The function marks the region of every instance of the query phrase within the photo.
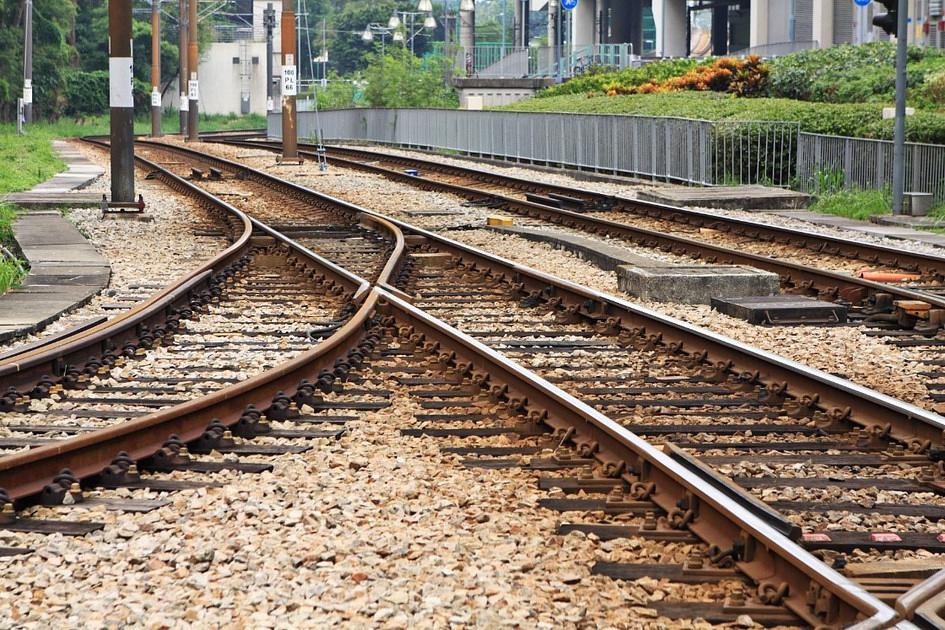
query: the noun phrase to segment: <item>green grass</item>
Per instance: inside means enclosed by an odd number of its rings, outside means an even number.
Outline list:
[[[835,215],[860,220],[868,220],[870,216],[889,214],[891,210],[890,192],[883,190],[858,190],[856,191],[839,191],[819,195],[809,209],[813,212]]]
[[[736,98],[726,94],[710,92],[676,92],[638,95],[598,96],[575,94],[543,98],[530,98],[497,109],[512,111],[624,114],[662,117],[666,116],[721,121],[788,121],[800,123],[801,129],[806,132],[871,138],[892,139],[893,120],[882,120],[883,103],[819,103],[779,98]],[[920,142],[945,143],[945,114],[927,111],[919,111],[907,120],[907,139]]]
[[[12,287],[18,286],[26,275],[27,270],[25,262],[17,258],[9,258],[4,251],[0,256],[0,295]],[[14,244],[12,227],[12,223],[16,216],[16,208],[9,204],[0,203],[0,242],[10,253]]]
[[[26,126],[26,133],[22,136],[17,134],[15,124],[0,124],[0,194],[26,190],[62,171],[65,166],[52,150],[52,139],[105,134],[109,134],[109,119],[105,115],[76,120],[64,118],[54,123],[41,122]],[[200,116],[200,130],[208,131],[255,128],[266,127],[265,117],[258,115],[241,116],[231,115]],[[167,112],[162,118],[162,132],[175,133],[179,131],[179,118],[177,112]],[[141,117],[135,121],[135,133],[150,133],[150,118]]]
[[[64,118],[54,123],[40,122],[26,126],[25,135],[18,135],[14,124],[0,124],[0,195],[29,189],[64,170],[65,166],[52,149],[52,140],[61,138],[109,134],[109,117],[104,115],[77,120]],[[200,117],[200,130],[208,131],[266,127],[265,117],[258,115],[243,116],[229,115],[213,115]],[[25,275],[26,268],[23,261],[0,254],[0,294],[19,284]],[[13,250],[12,222],[16,215],[15,207],[0,203],[0,243],[9,250]],[[175,133],[179,131],[179,117],[177,112],[166,112],[162,118],[162,132]],[[140,117],[135,122],[135,133],[150,133],[150,117]]]

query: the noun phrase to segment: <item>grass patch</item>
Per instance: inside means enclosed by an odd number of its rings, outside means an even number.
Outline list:
[[[11,288],[19,285],[27,273],[26,263],[15,255],[15,242],[13,237],[12,224],[16,217],[16,209],[13,205],[0,203],[0,244],[2,248],[0,252],[0,294],[4,293]]]
[[[894,120],[882,120],[883,103],[819,103],[781,98],[737,98],[726,94],[710,92],[673,92],[668,93],[618,95],[614,96],[574,94],[541,98],[532,98],[498,108],[510,111],[623,114],[659,117],[677,117],[719,121],[797,121],[804,132],[882,139],[892,139]],[[945,114],[931,111],[918,111],[907,120],[907,140],[917,142],[945,143]]]
[[[0,124],[0,194],[27,190],[64,170],[65,166],[52,149],[52,139],[109,134],[109,117],[103,116],[74,119],[63,118],[53,123],[41,122],[26,126],[24,135],[17,135],[15,124]],[[239,116],[235,115],[200,115],[200,129],[204,131],[232,130],[266,127],[266,118],[260,115]],[[177,112],[165,112],[162,118],[162,130],[167,133],[179,132],[179,117]],[[135,121],[135,133],[150,133],[150,118],[141,117]]]
[[[813,212],[835,215],[860,220],[868,220],[870,216],[890,214],[891,210],[891,201],[890,192],[883,190],[859,190],[855,191],[838,191],[819,195],[809,209]]]

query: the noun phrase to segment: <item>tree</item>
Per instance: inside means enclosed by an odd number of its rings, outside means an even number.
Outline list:
[[[365,72],[366,81],[365,98],[369,105],[376,107],[440,107],[455,108],[458,104],[456,91],[444,81],[450,63],[442,57],[429,56],[425,59],[418,58],[402,47],[395,47],[382,56],[375,54],[370,55],[368,67]]]

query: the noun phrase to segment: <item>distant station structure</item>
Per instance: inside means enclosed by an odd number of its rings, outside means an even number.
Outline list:
[[[279,86],[280,86],[282,51],[281,21],[276,19],[272,29],[267,29],[266,12],[270,8],[276,16],[282,14],[283,0],[232,0],[224,3],[218,2],[214,11],[209,45],[201,49],[197,73],[200,78],[200,111],[209,114],[266,114],[271,104],[277,111],[280,107]],[[164,96],[163,104],[164,108],[179,109],[180,95],[169,89]],[[267,57],[272,54],[271,85],[267,85]],[[267,33],[272,30],[271,54],[267,50]],[[275,95],[271,103],[268,95],[274,91]],[[198,21],[206,16],[198,14]]]
[[[650,59],[716,55],[780,55],[811,48],[822,48],[845,43],[857,44],[889,38],[872,24],[872,18],[886,10],[874,2],[862,7],[852,0],[528,0],[514,3],[514,41],[509,43],[481,42],[475,36],[475,0],[462,0],[461,13],[472,14],[459,21],[459,46],[451,51],[466,76],[455,79],[464,107],[499,105],[530,96],[540,88],[584,72],[591,66],[625,67],[643,63]],[[910,0],[909,42],[945,48],[945,3],[941,0]]]

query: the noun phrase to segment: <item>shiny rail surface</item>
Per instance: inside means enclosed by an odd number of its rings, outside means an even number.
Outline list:
[[[620,239],[644,247],[687,256],[713,264],[742,264],[779,274],[783,291],[849,304],[852,317],[891,319],[903,327],[933,332],[941,327],[945,298],[936,287],[945,288],[945,258],[787,228],[720,216],[704,212],[564,186],[559,186],[411,157],[396,156],[380,151],[330,147],[327,154],[330,163],[379,175],[426,190],[448,192],[494,208],[603,237]],[[706,229],[797,250],[915,273],[921,278],[921,286],[884,283],[717,244],[656,229],[632,225],[633,217],[654,218],[674,224]],[[278,150],[279,143],[220,139],[228,144]],[[419,176],[405,173],[402,167],[419,169]],[[313,151],[300,150],[300,154],[314,158]]]
[[[663,452],[608,416],[492,349],[408,303],[398,283],[409,273],[409,256],[419,248],[446,254],[450,265],[508,287],[513,300],[562,315],[566,321],[582,321],[619,340],[630,353],[659,350],[704,368],[716,381],[756,391],[777,392],[778,400],[791,401],[809,418],[821,416],[829,421],[866,423],[868,417],[883,417],[892,427],[882,437],[908,442],[921,437],[925,449],[941,447],[943,419],[866,389],[647,310],[525,268],[267,175],[268,184],[303,196],[314,204],[355,211],[364,219],[400,235],[372,290],[355,281],[359,307],[346,323],[318,345],[277,368],[198,399],[106,429],[0,459],[0,485],[13,500],[24,500],[44,490],[65,467],[82,480],[96,480],[124,452],[124,464],[150,459],[160,452],[167,459],[181,458],[181,445],[204,439],[213,426],[239,427],[248,436],[266,433],[266,418],[290,418],[301,405],[317,403],[318,393],[345,389],[348,378],[380,360],[403,361],[406,366],[418,365],[499,409],[483,423],[514,420],[523,434],[541,434],[583,458],[593,477],[636,488],[680,530],[690,532],[715,549],[729,549],[736,540],[740,551],[732,556],[737,570],[752,578],[772,607],[784,607],[805,624],[866,628],[889,627],[898,617],[892,609],[794,543],[775,518],[744,493],[672,451]],[[167,180],[193,191],[200,189],[180,178]],[[299,256],[322,261],[311,252],[299,247]],[[256,226],[273,239],[280,236],[269,228]],[[217,161],[226,169],[237,169],[235,162]],[[203,190],[207,202],[224,203]]]

